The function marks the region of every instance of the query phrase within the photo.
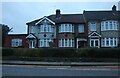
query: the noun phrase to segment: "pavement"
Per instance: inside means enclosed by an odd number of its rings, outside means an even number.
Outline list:
[[[5,64],[10,65],[35,65],[48,66],[120,66],[118,62],[46,62],[32,61],[2,61],[2,64],[5,65]]]

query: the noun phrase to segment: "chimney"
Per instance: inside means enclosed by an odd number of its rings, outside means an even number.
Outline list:
[[[56,12],[56,18],[60,18],[61,14],[60,13],[60,9],[57,9]]]
[[[115,12],[116,12],[116,8],[115,4],[112,8],[112,11]]]

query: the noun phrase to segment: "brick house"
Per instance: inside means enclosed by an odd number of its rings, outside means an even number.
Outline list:
[[[35,35],[38,39],[38,47],[49,47],[49,42],[51,42],[55,43],[55,46],[58,47],[73,47],[77,48],[81,46],[82,47],[88,46],[87,45],[87,27],[85,25],[85,21],[83,15],[84,14],[62,14],[61,15],[60,10],[56,10],[56,14],[54,15],[46,16],[40,19],[27,23],[28,27],[28,34],[32,34],[31,33]]]
[[[41,47],[39,48],[46,47],[50,47],[50,43],[54,43],[54,47],[58,47],[60,48],[65,47],[69,48],[70,47],[74,48],[89,47],[95,47],[99,48],[104,47],[118,47],[118,45],[120,42],[120,14],[119,16],[120,12],[116,10],[116,6],[114,6],[113,5],[112,10],[106,11],[83,11],[83,14],[61,14],[61,12],[58,8],[56,11],[56,14],[45,16],[42,18],[34,20],[30,22],[26,23],[28,27],[27,33],[28,34],[24,36],[24,40],[26,40],[27,47],[32,48]]]

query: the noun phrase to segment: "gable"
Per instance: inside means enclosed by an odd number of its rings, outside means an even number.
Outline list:
[[[33,34],[29,34],[26,38],[27,39],[32,38],[36,38]]]
[[[96,32],[92,32],[88,37],[101,37],[101,35]]]
[[[36,23],[34,24],[36,25],[40,23],[44,23],[42,22],[46,23],[50,23],[55,24],[54,22],[49,19],[45,16],[46,17],[44,17]]]

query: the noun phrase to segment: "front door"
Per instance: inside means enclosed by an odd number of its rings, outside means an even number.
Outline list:
[[[99,48],[99,39],[90,39],[90,47],[95,47]]]
[[[29,43],[29,48],[35,48],[35,41],[34,40],[30,40]]]

